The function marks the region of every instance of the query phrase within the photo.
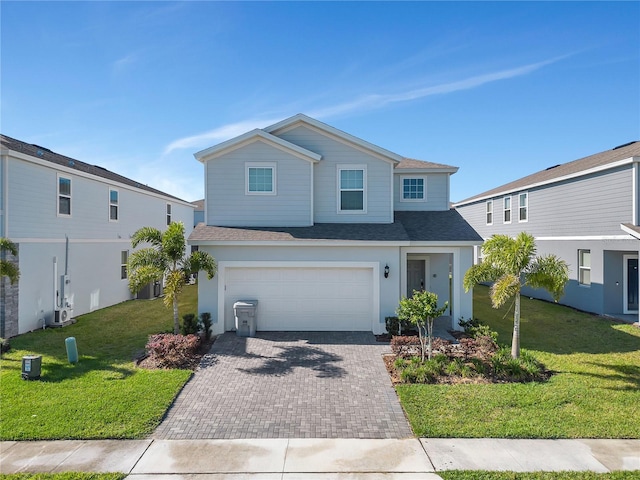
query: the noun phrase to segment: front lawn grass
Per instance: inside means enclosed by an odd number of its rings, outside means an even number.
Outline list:
[[[189,370],[147,370],[136,368],[132,358],[143,350],[149,334],[171,331],[173,325],[172,310],[165,308],[161,299],[129,301],[79,317],[76,324],[59,329],[41,330],[10,339],[12,349],[3,355],[0,365],[0,440],[86,439],[140,438],[150,434],[159,423],[170,404],[191,375]],[[42,355],[42,380],[21,380],[22,356],[31,354]],[[197,311],[197,286],[187,286],[180,299],[180,315]],[[68,337],[75,337],[79,356],[78,364],[69,364],[64,340]]]
[[[39,473],[35,474],[31,473],[7,474],[0,474],[0,480],[120,480],[124,479],[128,475],[121,473],[96,473],[74,472],[66,472],[64,473]]]
[[[442,471],[436,473],[445,480],[630,480],[640,478],[640,471],[618,471],[607,473],[598,473],[581,471],[579,472],[508,472],[484,471],[466,471],[452,470],[450,471]]]
[[[628,324],[622,324],[544,301],[522,298],[521,345],[533,353],[554,374],[548,382],[540,383],[478,385],[471,384],[449,385],[397,385],[397,391],[415,434],[422,437],[562,438],[637,438],[640,431],[640,329]],[[498,343],[510,344],[513,320],[509,306],[498,310],[491,308],[487,287],[479,286],[474,289],[474,313],[479,320],[498,332]]]

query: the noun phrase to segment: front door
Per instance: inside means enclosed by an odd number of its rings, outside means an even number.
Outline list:
[[[639,281],[638,260],[638,256],[626,255],[624,257],[624,279],[625,283],[624,288],[624,314],[637,313],[639,309]]]
[[[407,260],[407,297],[411,297],[414,290],[420,291],[425,289],[425,260],[419,259],[421,260]]]

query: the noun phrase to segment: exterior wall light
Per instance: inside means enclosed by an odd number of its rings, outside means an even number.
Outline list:
[[[385,265],[384,270],[384,277],[387,278],[388,278],[390,269],[388,265],[389,264]]]

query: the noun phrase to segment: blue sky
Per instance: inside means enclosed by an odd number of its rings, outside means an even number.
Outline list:
[[[203,2],[0,2],[1,27],[1,133],[107,168],[190,201],[204,197],[203,168],[192,154],[256,127],[264,127],[301,112],[403,156],[461,167],[451,180],[451,200],[457,201],[538,170],[640,139],[640,2]]]

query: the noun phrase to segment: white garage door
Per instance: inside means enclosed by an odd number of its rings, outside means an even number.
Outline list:
[[[301,267],[299,268],[226,268],[225,273],[225,325],[227,330],[234,328],[233,304],[240,299],[255,299],[259,301],[257,313],[257,329],[264,331],[372,331],[373,310],[373,268],[315,268]]]

